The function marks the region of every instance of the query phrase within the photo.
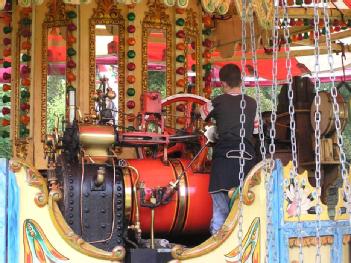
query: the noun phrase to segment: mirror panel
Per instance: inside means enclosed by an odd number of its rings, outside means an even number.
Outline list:
[[[48,38],[47,39],[47,106],[46,132],[50,135],[55,127],[55,123],[57,118],[62,121],[65,119],[66,111],[66,57],[67,59],[66,52],[67,47],[66,38],[66,27],[58,27],[54,26],[49,28],[47,34]],[[64,125],[59,125],[59,131],[62,131],[62,126]]]
[[[148,82],[147,89],[149,91],[157,91],[161,93],[162,98],[166,98],[166,81],[167,83],[166,74],[166,34],[165,30],[157,29],[150,29],[148,33],[147,42],[147,51],[148,49],[147,58],[147,64],[148,68],[147,75]]]
[[[95,25],[95,62],[96,66],[95,73],[95,89],[98,95],[98,100],[95,104],[96,113],[103,113],[105,109],[112,109],[112,117],[115,123],[118,123],[118,115],[117,113],[119,97],[118,86],[118,54],[119,39],[118,32],[118,25],[112,25],[108,26],[101,24]]]
[[[124,58],[125,58],[124,20],[116,6],[112,1],[109,5],[104,5],[103,1],[97,1],[98,7],[94,10],[94,14],[90,19],[90,48],[89,59],[90,63],[89,68],[89,83],[90,101],[89,106],[91,115],[97,114],[103,120],[111,121],[121,126],[124,126],[124,98],[125,90],[124,86],[125,66]],[[109,108],[112,111],[104,111]]]
[[[60,121],[63,123],[66,117],[68,110],[66,99],[66,75],[67,71],[66,69],[67,59],[66,55],[67,51],[67,31],[66,29],[69,22],[66,16],[65,10],[65,6],[62,0],[50,2],[48,8],[48,12],[43,23],[42,30],[42,78],[41,82],[42,86],[41,97],[42,97],[41,110],[41,140],[45,142],[47,133],[52,133],[52,129],[57,121],[57,117],[60,117]],[[60,122],[59,129],[64,129]]]
[[[171,30],[172,30],[169,17],[166,13],[166,7],[157,0],[156,0],[149,4],[149,9],[145,14],[142,24],[142,30],[143,34],[142,39],[142,78],[143,92],[151,90],[160,90],[163,98],[164,97],[174,94],[174,90],[172,90],[172,45]],[[159,47],[159,50],[154,48]]]

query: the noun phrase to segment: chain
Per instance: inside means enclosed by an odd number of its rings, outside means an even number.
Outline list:
[[[329,14],[327,8],[329,3],[323,2],[324,23],[326,34],[326,41],[328,53],[328,62],[330,70],[330,74],[329,75],[332,86],[331,93],[333,100],[333,114],[335,118],[335,126],[337,134],[337,143],[339,150],[339,156],[341,164],[341,173],[343,181],[343,187],[344,193],[346,197],[347,207],[347,212],[350,216],[351,210],[350,187],[350,183],[348,179],[348,175],[346,167],[346,157],[343,146],[344,145],[342,133],[341,126],[339,111],[339,105],[337,101],[338,91],[335,84],[334,61],[331,46],[331,42],[330,21]],[[351,221],[351,217],[349,217],[350,222]]]
[[[240,107],[241,111],[240,118],[240,122],[241,126],[240,131],[240,139],[241,139],[239,147],[240,153],[240,160],[239,158],[240,165],[239,178],[240,182],[239,189],[239,227],[238,231],[239,247],[240,254],[239,258],[239,262],[242,263],[243,249],[242,245],[243,237],[243,194],[242,192],[244,180],[244,171],[245,161],[244,157],[245,147],[244,141],[245,135],[245,130],[244,125],[246,120],[245,117],[245,110],[246,106],[245,95],[246,63],[246,53],[247,49],[246,44],[246,22],[247,18],[246,9],[247,2],[244,0],[242,2],[242,48],[241,67],[242,65],[241,76],[242,81],[241,84],[241,96]]]
[[[283,0],[283,9],[284,13],[283,20],[283,24],[285,44],[286,64],[287,72],[288,92],[289,104],[290,126],[290,132],[292,151],[292,170],[290,170],[290,178],[293,179],[295,192],[295,197],[297,197],[298,205],[297,214],[298,218],[297,229],[298,234],[299,246],[299,263],[303,262],[302,240],[301,227],[301,199],[299,185],[296,179],[297,175],[297,165],[298,167],[297,159],[296,136],[295,110],[293,102],[294,96],[292,86],[291,60],[290,53],[290,35],[289,31],[288,24],[289,19],[287,11],[287,0]]]
[[[267,213],[267,220],[265,252],[265,262],[278,262],[277,253],[276,255],[277,249],[275,246],[275,233],[272,231],[274,228],[272,220],[272,209],[273,187],[273,170],[275,149],[275,145],[276,129],[275,130],[277,115],[277,87],[278,83],[277,78],[278,45],[279,37],[278,38],[279,22],[279,4],[278,0],[274,0],[274,24],[272,30],[273,41],[272,70],[272,80],[271,93],[272,107],[270,119],[271,124],[269,132],[270,139],[270,143],[268,148],[270,157],[269,160],[269,165],[265,164],[265,175],[266,173],[265,182],[266,195]],[[270,261],[270,256],[269,251],[274,251]]]
[[[315,135],[315,170],[316,192],[317,196],[316,211],[317,216],[316,229],[316,233],[317,247],[315,263],[321,263],[321,240],[320,236],[321,224],[321,217],[320,219],[321,211],[321,202],[320,198],[321,188],[321,175],[320,152],[320,140],[321,142],[320,125],[321,115],[319,110],[320,108],[320,94],[319,96],[320,88],[320,80],[319,76],[320,68],[320,64],[319,57],[320,59],[319,38],[319,19],[318,4],[315,0],[313,1],[314,9],[314,51],[315,61],[314,70],[315,74],[314,81],[315,91],[316,93],[314,101],[316,109],[314,116],[315,125],[314,137]]]
[[[254,23],[253,11],[252,0],[248,0],[248,8],[249,12],[248,16],[249,16],[250,31],[251,49],[252,54],[253,70],[254,79],[255,87],[255,96],[257,103],[257,113],[259,117],[259,130],[260,148],[260,152],[263,160],[265,161],[266,159],[266,153],[267,153],[265,145],[265,138],[263,130],[262,108],[260,94],[260,88],[258,72],[257,58],[256,47],[256,39]]]
[[[262,106],[261,102],[260,93],[260,87],[259,82],[257,58],[256,47],[256,42],[254,22],[252,0],[249,0],[248,3],[250,30],[251,50],[252,54],[253,70],[255,85],[255,95],[257,103],[257,111],[259,119],[259,130],[260,148],[260,152],[262,157],[265,177],[266,196],[267,212],[267,217],[266,240],[265,247],[266,263],[269,259],[269,251],[271,250],[274,252],[273,261],[276,262],[275,237],[273,232],[272,213],[272,204],[271,199],[273,195],[272,186],[273,186],[272,175],[272,166],[267,164],[267,151],[265,145],[265,138],[263,130]],[[274,137],[273,139],[273,145],[274,143]],[[269,163],[272,164],[272,162]]]

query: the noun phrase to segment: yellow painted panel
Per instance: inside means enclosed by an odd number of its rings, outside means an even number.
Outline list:
[[[112,262],[109,260],[102,260],[87,256],[79,252],[70,246],[60,235],[52,221],[49,213],[48,204],[40,208],[35,204],[34,200],[39,189],[28,185],[28,176],[24,168],[20,168],[22,169],[16,173],[16,179],[19,187],[20,199],[20,209],[19,213],[20,231],[20,241],[21,241],[19,254],[20,262],[24,262],[24,245],[23,240],[24,237],[22,229],[23,223],[28,219],[34,220],[41,229],[46,236],[48,240],[55,249],[61,254],[65,257],[69,259],[69,262],[76,263],[89,262],[89,263]]]

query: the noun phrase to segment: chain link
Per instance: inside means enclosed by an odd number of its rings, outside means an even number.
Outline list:
[[[317,217],[316,224],[316,238],[317,242],[315,263],[321,263],[321,239],[320,235],[321,225],[321,217],[320,219],[321,211],[321,202],[320,198],[321,188],[321,175],[320,152],[320,141],[321,143],[320,125],[321,115],[319,110],[320,108],[320,94],[319,96],[320,88],[320,80],[319,76],[320,68],[320,59],[319,36],[320,38],[319,29],[319,13],[317,0],[313,0],[314,14],[314,55],[315,59],[314,72],[314,85],[316,94],[314,101],[315,107],[316,109],[314,114],[315,128],[314,134],[315,140],[315,177],[316,185],[315,189],[317,198],[316,202],[316,213]]]
[[[266,197],[267,211],[267,221],[266,236],[267,236],[265,248],[265,262],[278,262],[277,254],[277,250],[275,240],[275,233],[272,231],[274,228],[272,220],[273,186],[274,181],[273,174],[274,159],[275,149],[276,125],[277,113],[277,88],[278,84],[277,77],[278,46],[279,38],[278,32],[279,28],[279,0],[274,0],[274,24],[272,30],[273,41],[272,68],[272,77],[271,96],[272,106],[270,118],[270,130],[269,128],[270,143],[268,148],[269,152],[269,165],[265,164],[266,167],[265,172],[266,175],[265,180]],[[271,251],[273,251],[273,256],[268,253]]]
[[[252,55],[253,72],[255,84],[255,95],[257,103],[257,114],[259,118],[259,129],[260,151],[262,157],[263,163],[263,167],[265,178],[266,198],[267,212],[266,216],[267,224],[266,232],[265,255],[266,256],[265,261],[268,262],[269,260],[269,252],[272,251],[274,253],[272,258],[273,262],[277,262],[277,259],[275,243],[275,236],[272,230],[273,229],[272,216],[272,210],[273,184],[272,169],[273,159],[270,159],[267,163],[267,150],[265,146],[265,136],[263,130],[262,105],[261,101],[257,59],[256,46],[256,39],[255,32],[253,11],[252,0],[249,0],[248,3],[250,30],[251,49]],[[278,11],[277,9],[275,15],[278,16]],[[274,31],[273,35],[278,35]],[[278,42],[276,41],[276,48]],[[273,139],[273,146],[274,144],[274,137]],[[275,25],[278,26],[278,23]],[[276,114],[276,111],[273,112]],[[273,147],[275,152],[274,145]]]
[[[265,145],[265,138],[263,130],[263,126],[262,109],[260,94],[260,88],[258,70],[257,58],[256,47],[256,39],[254,21],[253,11],[252,0],[248,0],[248,8],[249,12],[248,17],[249,15],[250,33],[251,49],[252,57],[253,71],[255,87],[255,96],[257,103],[257,114],[259,118],[259,133],[260,147],[260,151],[262,158],[262,160],[266,161],[266,153],[267,153]]]
[[[241,76],[242,81],[241,84],[241,94],[240,109],[241,107],[240,122],[241,126],[240,131],[240,139],[241,139],[239,147],[240,153],[240,160],[239,158],[240,165],[239,178],[240,182],[239,189],[239,226],[238,230],[239,248],[240,254],[239,258],[239,262],[242,263],[243,249],[242,245],[243,237],[243,194],[242,192],[244,180],[244,171],[245,161],[244,157],[245,147],[244,141],[245,135],[245,130],[244,125],[246,120],[245,115],[245,109],[246,105],[245,96],[245,90],[246,68],[246,53],[247,49],[246,44],[246,39],[247,33],[246,35],[247,7],[247,1],[243,0],[242,3],[242,48],[241,67],[242,65]]]
[[[297,175],[298,160],[297,159],[296,134],[295,110],[293,101],[294,97],[292,86],[291,60],[290,53],[290,34],[288,26],[289,18],[287,10],[287,0],[283,0],[283,21],[282,23],[284,34],[285,43],[284,46],[286,57],[287,78],[288,88],[289,107],[290,125],[290,132],[292,152],[292,168],[290,171],[290,178],[293,180],[295,192],[295,197],[297,197],[298,207],[297,215],[298,217],[297,228],[299,244],[299,263],[303,262],[302,240],[301,217],[301,193],[298,182],[296,179]]]
[[[350,183],[348,178],[348,174],[346,166],[346,157],[343,145],[344,145],[341,127],[340,117],[339,110],[339,105],[337,101],[338,92],[335,83],[334,63],[331,45],[331,41],[330,22],[329,14],[327,9],[328,7],[328,2],[323,2],[323,12],[324,16],[323,16],[326,35],[326,41],[328,53],[328,61],[330,72],[329,76],[332,87],[331,92],[333,100],[333,114],[335,118],[335,126],[337,134],[337,143],[339,150],[339,155],[341,166],[341,173],[343,181],[343,189],[346,199],[346,203],[347,208],[346,209],[349,216],[350,224],[351,222],[350,212],[351,213]]]
[[[279,0],[275,0],[274,5],[274,25],[272,30],[273,40],[273,45],[272,68],[272,80],[273,80],[271,88],[272,108],[272,112],[270,117],[270,121],[271,123],[269,135],[270,135],[270,143],[269,147],[270,159],[272,160],[274,159],[275,149],[275,144],[274,140],[276,136],[276,131],[275,126],[276,128],[277,113],[276,115],[277,109],[277,88],[278,84],[277,77],[277,71],[278,51],[278,47],[279,35],[278,37],[279,29]]]

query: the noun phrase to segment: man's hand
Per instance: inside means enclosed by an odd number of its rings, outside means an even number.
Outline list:
[[[217,127],[213,125],[209,126],[207,126],[205,127],[205,131],[204,135],[205,135],[207,139],[207,143],[214,143],[218,140]]]

